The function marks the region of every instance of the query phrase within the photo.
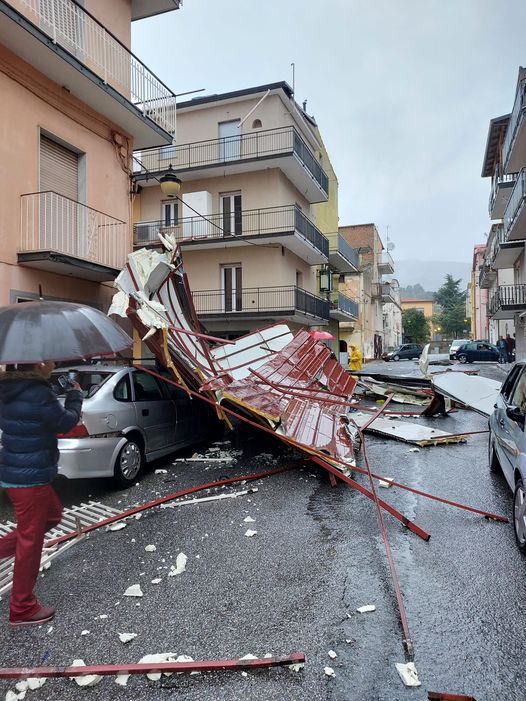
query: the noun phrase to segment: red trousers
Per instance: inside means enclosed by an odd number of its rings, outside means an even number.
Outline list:
[[[0,559],[15,556],[13,584],[10,602],[10,621],[23,620],[37,613],[41,607],[33,593],[39,570],[45,532],[54,527],[62,520],[62,504],[51,485],[31,487],[6,488],[5,492],[13,505],[16,517],[16,529],[0,539]]]

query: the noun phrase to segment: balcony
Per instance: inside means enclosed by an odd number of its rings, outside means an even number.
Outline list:
[[[504,230],[507,241],[514,241],[526,239],[526,169],[523,168],[519,173],[516,181],[504,215]]]
[[[326,263],[329,255],[329,242],[318,229],[301,211],[296,205],[280,207],[244,210],[238,213],[226,213],[180,218],[176,224],[167,227],[163,221],[140,222],[134,225],[134,246],[143,246],[159,244],[158,234],[171,234],[187,250],[202,250],[214,248],[236,247],[256,244],[281,244],[310,265],[314,265]]]
[[[343,274],[355,273],[359,272],[359,256],[356,250],[339,234],[338,235],[333,248],[333,241],[330,242],[329,261],[332,268],[336,271]]]
[[[499,172],[493,175],[488,205],[489,217],[493,220],[502,219],[511,196],[513,188],[519,173],[512,173],[506,174]]]
[[[390,283],[372,283],[372,298],[380,301],[383,303],[397,303]]]
[[[53,0],[45,2],[38,0],[0,0],[0,43],[57,84],[133,136],[135,148],[143,148],[172,143],[175,130],[175,94],[163,83],[114,36],[88,12],[72,0]]]
[[[484,265],[480,267],[479,278],[479,287],[482,289],[487,289],[491,288],[494,284],[497,278],[497,272],[492,266],[488,265]]]
[[[390,253],[386,250],[382,250],[378,258],[378,270],[379,274],[383,275],[384,274],[389,275],[394,273],[394,262]]]
[[[226,319],[255,320],[272,320],[277,319],[290,321],[298,323],[318,325],[327,323],[329,319],[329,301],[316,296],[296,286],[283,286],[279,287],[267,287],[245,288],[227,295],[224,290],[212,290],[196,291],[192,293],[194,304],[199,317],[204,321],[222,321]]]
[[[101,282],[113,280],[125,264],[129,248],[128,226],[125,222],[62,196],[54,192],[49,191],[22,195],[21,200],[21,232],[18,249],[18,261],[21,265],[63,275]]]
[[[524,154],[526,151],[526,78],[522,78],[518,83],[514,104],[506,132],[502,149],[504,168],[506,173],[517,172],[524,164]]]
[[[355,300],[340,292],[336,292],[331,294],[330,313],[330,317],[339,321],[347,322],[359,319],[359,305]]]
[[[185,143],[159,149],[151,149],[136,155],[140,164],[135,171],[135,178],[143,187],[159,185],[155,179],[148,177],[148,172],[159,176],[171,165],[182,180],[187,181],[211,177],[223,177],[225,173],[234,174],[279,168],[305,197],[311,203],[327,201],[328,195],[328,177],[310,149],[294,127],[285,127],[242,134],[235,136],[190,143]]]
[[[517,284],[515,285],[507,285],[499,286],[491,298],[488,305],[488,313],[494,320],[503,319],[509,319],[513,318],[515,313],[526,310],[526,284]]]
[[[493,226],[490,235],[488,246],[490,250],[486,253],[485,260],[486,264],[491,267],[494,271],[501,269],[508,269],[513,268],[516,260],[524,249],[525,240],[507,241],[503,225]]]

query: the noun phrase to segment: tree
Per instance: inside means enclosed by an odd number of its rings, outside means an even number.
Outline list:
[[[415,309],[407,309],[402,311],[402,321],[404,333],[404,336],[412,342],[417,343],[423,343],[429,340],[429,323],[423,312]]]
[[[444,283],[434,295],[434,299],[441,310],[434,316],[434,323],[438,325],[442,333],[453,336],[457,338],[459,334],[465,336],[469,330],[470,326],[469,320],[466,317],[466,300],[467,292],[460,289],[461,279],[455,280],[452,275],[447,274]]]

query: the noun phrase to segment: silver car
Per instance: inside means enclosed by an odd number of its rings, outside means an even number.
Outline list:
[[[126,487],[136,483],[146,462],[163,456],[178,449],[206,438],[208,428],[213,425],[213,418],[204,403],[190,397],[182,390],[143,371],[129,367],[96,364],[79,366],[53,371],[51,382],[60,399],[66,395],[68,374],[75,375],[84,396],[81,420],[69,433],[59,436],[59,474],[72,479],[80,478],[113,477],[120,486]]]
[[[490,433],[489,442],[489,463],[491,471],[496,472],[502,471],[514,495],[514,515],[513,519],[516,541],[520,551],[526,554],[526,445],[525,424],[526,402],[526,363],[522,362],[516,364],[510,371],[502,386],[496,402],[494,411],[489,420]]]

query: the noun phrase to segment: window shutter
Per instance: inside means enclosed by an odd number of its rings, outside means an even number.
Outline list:
[[[53,191],[72,200],[78,201],[78,154],[55,142],[41,135],[40,144],[40,191]]]

